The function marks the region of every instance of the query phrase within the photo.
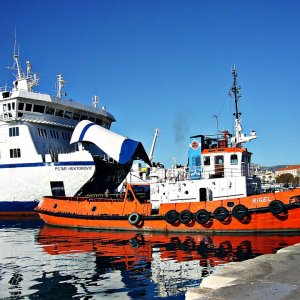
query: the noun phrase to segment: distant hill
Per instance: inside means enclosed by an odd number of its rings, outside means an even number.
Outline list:
[[[271,166],[265,167],[267,166],[261,166],[261,170],[264,171],[269,170],[273,172],[275,172],[277,169],[289,166],[287,165],[274,165],[276,166]]]

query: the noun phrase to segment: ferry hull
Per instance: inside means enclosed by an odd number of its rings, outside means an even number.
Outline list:
[[[19,215],[28,215],[37,214],[34,210],[34,208],[38,205],[38,201],[1,201],[0,204],[0,216]]]

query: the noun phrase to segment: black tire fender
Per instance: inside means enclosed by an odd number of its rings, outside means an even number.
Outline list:
[[[239,204],[235,206],[234,207],[232,211],[232,214],[236,219],[241,220],[245,218],[248,214],[248,208],[245,206],[241,204]]]
[[[274,200],[269,204],[269,208],[270,212],[274,215],[277,215],[281,213],[285,210],[285,206],[283,202],[279,200]]]
[[[128,222],[132,225],[136,225],[140,222],[141,218],[141,216],[136,212],[131,213],[128,217]]]
[[[169,211],[165,214],[165,218],[166,222],[170,224],[174,224],[178,219],[179,213],[175,210],[171,210]]]
[[[210,218],[210,214],[207,210],[203,209],[201,209],[196,212],[195,217],[196,222],[200,223],[198,224],[203,224],[207,223]]]
[[[214,210],[214,215],[215,219],[220,220],[218,221],[223,221],[228,217],[229,213],[229,211],[224,207],[219,207]]]
[[[184,224],[188,224],[192,219],[193,218],[193,214],[188,210],[184,210],[180,212],[178,218],[179,221]]]

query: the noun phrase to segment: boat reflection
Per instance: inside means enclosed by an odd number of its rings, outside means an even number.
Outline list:
[[[138,234],[131,232],[116,232],[88,231],[44,226],[40,230],[36,240],[42,247],[43,251],[53,256],[76,256],[76,268],[64,262],[65,268],[77,272],[86,272],[85,279],[90,278],[80,284],[87,294],[97,293],[96,288],[100,281],[105,287],[105,293],[122,293],[131,299],[155,297],[167,297],[173,295],[183,295],[188,287],[199,285],[202,278],[213,272],[216,267],[229,262],[246,260],[262,254],[274,253],[279,249],[300,242],[300,236],[294,235],[228,235],[152,234],[148,233]],[[76,274],[69,274],[73,277],[74,285],[76,285]],[[64,271],[61,265],[58,270]],[[110,281],[109,287],[107,282],[108,277]]]

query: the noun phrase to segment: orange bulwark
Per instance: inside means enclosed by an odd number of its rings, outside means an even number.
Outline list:
[[[262,194],[233,199],[197,202],[161,204],[159,212],[152,212],[152,206],[149,200],[145,198],[145,194],[139,193],[136,186],[127,184],[125,195],[98,196],[94,198],[82,197],[44,197],[36,209],[40,216],[46,224],[58,226],[69,227],[114,230],[145,231],[176,232],[251,232],[262,231],[269,232],[292,231],[300,231],[300,188],[282,192]]]

